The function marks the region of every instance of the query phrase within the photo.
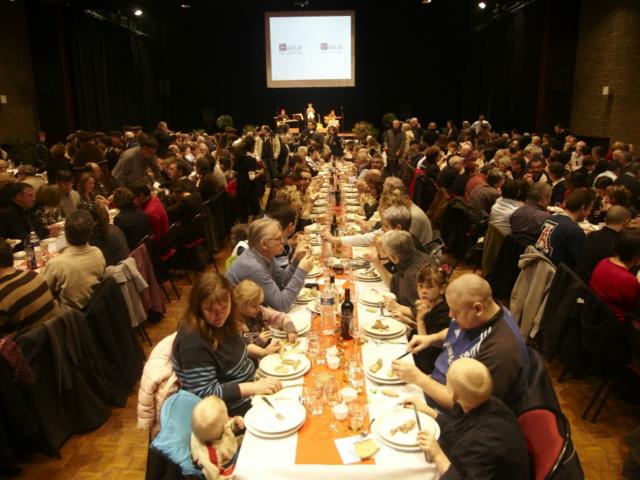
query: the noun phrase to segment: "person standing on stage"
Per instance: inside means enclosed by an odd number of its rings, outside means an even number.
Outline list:
[[[290,118],[287,113],[285,108],[281,108],[276,118],[277,132],[280,134],[284,134],[288,132],[289,126],[287,122]]]
[[[311,102],[309,102],[307,107],[306,110],[306,118],[307,122],[311,121],[316,122],[316,112]]]

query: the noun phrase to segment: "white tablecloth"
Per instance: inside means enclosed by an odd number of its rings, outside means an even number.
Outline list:
[[[394,477],[406,480],[429,480],[439,478],[434,465],[426,463],[422,452],[402,452],[385,446],[381,439],[377,439],[380,450],[375,457],[375,465],[354,464],[350,465],[300,465],[295,463],[298,434],[280,439],[263,439],[246,432],[235,470],[235,477],[239,480],[289,480],[293,479],[316,480],[350,480],[356,478],[371,480],[387,480]],[[403,397],[414,396],[422,396],[420,389],[414,386],[404,385],[383,387],[395,390],[400,394],[400,398],[391,398],[380,393],[381,386],[374,383],[367,379],[366,383],[369,413],[372,419],[399,404]],[[379,344],[369,342],[363,346],[362,353],[364,366],[374,362],[377,358],[394,359],[406,351],[406,344]],[[299,398],[302,394],[302,387],[283,388],[273,398]],[[357,282],[357,290],[360,295],[369,289],[388,290],[381,282]],[[378,312],[369,312],[364,304],[357,303],[359,322],[377,318]],[[290,317],[311,316],[310,311],[303,305],[295,305],[289,313]],[[306,342],[303,338],[300,348],[306,348]],[[403,360],[412,362],[412,357],[408,356]],[[343,282],[339,280],[335,282],[339,288]],[[291,382],[297,384],[302,383],[299,379]],[[313,417],[308,417],[306,421],[313,421]]]

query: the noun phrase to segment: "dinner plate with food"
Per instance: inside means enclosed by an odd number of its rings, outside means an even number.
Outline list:
[[[415,410],[411,408],[398,407],[384,413],[378,417],[374,423],[374,430],[383,441],[390,447],[405,451],[416,451],[420,450],[417,440],[417,435],[419,430],[415,415]],[[440,428],[436,421],[431,417],[423,413],[419,412],[418,413],[422,430],[431,431],[437,441],[440,435]]]
[[[364,218],[365,217],[355,213],[348,213],[345,218],[349,221],[355,222],[358,220],[363,220]]]
[[[312,224],[304,227],[304,232],[308,234],[317,234],[321,232],[323,230],[323,226],[319,224]]]
[[[381,280],[380,276],[374,268],[369,268],[365,269],[360,269],[355,271],[355,275],[357,280],[368,282],[373,282]]]
[[[22,242],[22,240],[18,239],[6,239],[6,241],[10,248],[12,249],[14,248]]]
[[[306,409],[296,400],[284,398],[270,400],[273,406],[273,408],[268,405],[261,397],[256,397],[253,401],[253,407],[244,415],[244,421],[246,429],[253,434],[265,438],[280,438],[285,437],[294,433],[302,427],[306,419]]]
[[[361,296],[362,303],[370,305],[377,306],[382,303],[389,299],[396,300],[396,295],[391,292],[386,291],[382,292],[376,289],[370,289]]]
[[[327,205],[327,201],[323,199],[319,199],[314,202],[314,206],[317,207],[324,207]]]
[[[323,268],[318,265],[314,265],[311,271],[309,271],[306,275],[307,278],[320,277],[323,273]]]
[[[311,301],[316,300],[320,298],[320,292],[318,289],[312,288],[303,287],[300,291],[297,297],[295,302],[301,304],[305,304]]]
[[[405,333],[406,329],[405,324],[402,323],[394,319],[385,317],[380,317],[373,321],[370,321],[364,324],[364,330],[368,335],[376,337],[395,337]]]
[[[390,361],[385,362],[382,358],[378,358],[375,362],[371,363],[365,370],[367,376],[376,383],[392,385],[395,384],[402,384],[406,382],[401,379],[392,371]]]
[[[271,354],[263,357],[259,363],[259,369],[267,375],[278,378],[295,378],[304,374],[310,368],[310,360],[304,355],[293,353],[285,354]]]
[[[350,223],[345,226],[345,233],[350,234],[348,235],[353,235],[361,233],[362,230],[360,226],[354,223]]]
[[[320,305],[320,304],[319,300],[315,300],[308,303],[307,302],[307,307],[310,311],[314,313],[321,314]],[[336,313],[340,310],[340,306],[341,305],[338,304],[334,305],[334,309]]]
[[[311,326],[311,320],[308,316],[304,317],[297,317],[297,316],[291,319],[297,332],[300,336],[301,335],[309,331]],[[270,327],[273,336],[281,338],[287,336],[286,332],[278,328]]]

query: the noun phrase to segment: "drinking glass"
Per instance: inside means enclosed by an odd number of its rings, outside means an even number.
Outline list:
[[[305,402],[311,415],[315,416],[323,414],[324,410],[323,388],[316,386],[310,386],[304,388],[304,394]]]
[[[358,390],[364,388],[365,382],[364,377],[365,379],[364,370],[357,364],[349,369],[349,381],[352,387]]]
[[[310,357],[315,364],[319,364],[318,357],[320,353],[321,348],[319,336],[317,332],[311,330],[307,336],[308,345],[307,349]]]
[[[354,433],[359,433],[363,430],[367,411],[366,406],[363,402],[356,400],[348,404],[349,412],[348,416],[349,420],[348,425],[349,429]]]
[[[324,386],[324,400],[326,404],[331,410],[331,416],[332,420],[329,426],[329,430],[333,432],[338,432],[338,426],[336,422],[335,416],[333,412],[333,407],[341,402],[341,390],[340,385],[337,380],[333,376],[327,380]]]

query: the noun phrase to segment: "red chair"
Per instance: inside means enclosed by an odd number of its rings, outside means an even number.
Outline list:
[[[562,462],[570,442],[570,427],[566,418],[561,412],[545,407],[536,407],[526,410],[519,414],[517,419],[526,441],[534,474],[535,480],[546,480],[552,478]]]

